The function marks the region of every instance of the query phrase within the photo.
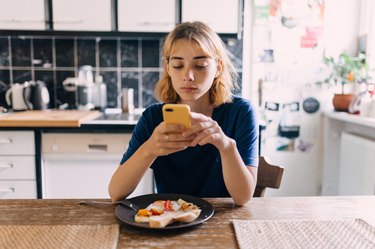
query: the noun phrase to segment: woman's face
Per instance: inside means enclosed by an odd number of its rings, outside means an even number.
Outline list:
[[[202,98],[209,98],[208,92],[212,85],[214,80],[219,74],[221,70],[221,63],[219,63],[204,52],[197,43],[187,40],[177,40],[175,43],[168,62],[167,67],[168,73],[171,78],[173,87],[179,96],[182,103],[188,103]]]

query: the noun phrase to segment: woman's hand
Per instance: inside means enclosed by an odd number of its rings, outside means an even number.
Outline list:
[[[162,156],[166,155],[186,149],[191,143],[195,136],[194,135],[190,136],[182,136],[182,133],[187,129],[183,125],[171,124],[167,124],[163,122],[156,127],[151,136],[147,142],[149,148],[149,153],[155,156]]]
[[[196,146],[197,144],[201,145],[210,144],[214,145],[219,151],[223,151],[229,147],[232,139],[226,136],[219,125],[218,125],[216,121],[212,120],[211,118],[199,113],[191,112],[190,115],[192,127],[181,134],[185,137],[190,137],[194,135],[195,137],[189,146]]]

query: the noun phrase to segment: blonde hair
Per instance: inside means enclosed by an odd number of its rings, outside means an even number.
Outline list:
[[[162,78],[157,83],[155,89],[155,93],[158,100],[167,103],[177,103],[179,100],[179,96],[172,86],[172,82],[167,70],[167,65],[174,45],[176,41],[183,39],[196,42],[203,50],[207,54],[212,57],[222,61],[222,70],[218,77],[215,78],[210,90],[210,102],[214,107],[232,101],[232,92],[237,86],[236,80],[237,78],[237,73],[234,66],[229,57],[226,49],[220,37],[210,28],[202,22],[197,21],[195,22],[187,22],[177,25],[167,36],[164,41],[162,54],[163,60],[164,70]]]

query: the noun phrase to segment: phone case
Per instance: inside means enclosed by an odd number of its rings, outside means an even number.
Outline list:
[[[186,129],[191,127],[190,114],[189,116],[190,111],[190,107],[188,105],[182,104],[165,104],[163,107],[163,117],[165,122],[169,124],[180,124],[185,125]]]

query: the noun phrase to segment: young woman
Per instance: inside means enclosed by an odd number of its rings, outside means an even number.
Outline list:
[[[258,154],[258,128],[253,107],[248,101],[232,95],[235,85],[236,73],[220,37],[202,22],[187,22],[179,25],[169,33],[164,42],[163,50],[164,74],[156,86],[156,96],[164,103],[180,103],[189,105],[191,110],[191,128],[187,129],[180,125],[163,123],[162,110],[163,103],[153,104],[145,110],[136,126],[128,149],[122,159],[119,167],[114,174],[109,185],[109,193],[113,201],[124,198],[132,193],[148,168],[153,169],[157,189],[159,193],[177,193],[186,194],[202,197],[231,197],[237,205],[242,205],[250,200],[254,192],[257,176]]]

